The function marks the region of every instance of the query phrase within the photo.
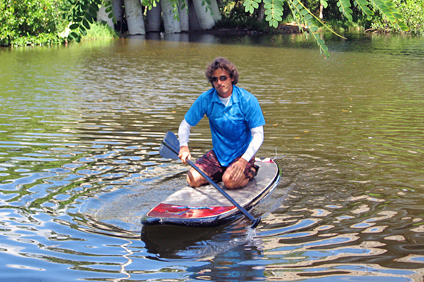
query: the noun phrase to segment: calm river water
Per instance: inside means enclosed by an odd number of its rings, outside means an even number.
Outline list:
[[[162,39],[133,38],[56,47],[0,49],[0,281],[201,281],[424,281],[424,39],[376,35],[348,35],[348,40],[328,39],[331,58],[321,56],[316,45],[296,35],[246,36],[181,35]],[[265,141],[257,156],[274,158],[282,170],[282,179],[272,195],[253,210],[254,215],[262,215],[263,221],[254,232],[246,219],[218,228],[179,228],[148,230],[140,225],[140,219],[155,203],[185,185],[184,175],[188,168],[179,162],[164,159],[157,153],[165,131],[176,131],[185,112],[198,95],[210,87],[204,77],[205,66],[217,56],[224,56],[236,63],[240,72],[239,86],[246,88],[258,97],[266,118]],[[210,148],[210,134],[205,120],[192,130],[192,154],[197,157]]]

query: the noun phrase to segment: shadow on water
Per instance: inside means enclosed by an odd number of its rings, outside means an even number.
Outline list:
[[[203,259],[216,256],[216,255],[227,251],[240,245],[243,245],[253,240],[255,231],[251,229],[243,219],[238,222],[221,227],[215,227],[211,228],[203,227],[191,227],[163,225],[147,225],[142,227],[141,234],[141,240],[145,243],[147,251],[152,254],[151,258],[160,259]]]
[[[141,237],[145,243],[145,247],[151,255],[149,258],[156,260],[200,260],[206,263],[199,266],[188,267],[186,272],[190,273],[190,279],[209,280],[213,281],[225,277],[230,281],[252,281],[265,280],[264,270],[265,266],[261,265],[260,261],[263,257],[262,251],[261,240],[256,237],[256,230],[250,228],[247,221],[241,219],[240,221],[221,227],[209,228],[195,227],[163,226],[159,225],[151,226],[144,226],[142,230]]]

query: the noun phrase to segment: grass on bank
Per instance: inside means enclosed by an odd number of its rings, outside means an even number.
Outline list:
[[[31,35],[18,37],[7,40],[2,41],[2,46],[10,46],[14,47],[27,46],[32,46],[55,45],[62,44],[66,43],[66,39],[64,35],[67,34],[66,31],[60,34],[45,33],[41,33],[36,36]],[[105,23],[103,22],[96,22],[90,25],[90,29],[87,31],[87,35],[82,37],[82,41],[98,40],[103,39],[110,39],[118,37],[118,34]]]
[[[82,38],[83,42],[85,40],[90,40],[109,39],[119,37],[119,36],[116,31],[111,28],[104,22],[96,22],[92,24],[91,23],[89,31],[88,29],[87,31],[87,35],[83,36]]]

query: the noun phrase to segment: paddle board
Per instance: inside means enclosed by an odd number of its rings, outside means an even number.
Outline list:
[[[197,188],[186,186],[179,190],[158,204],[145,215],[142,220],[142,225],[149,225],[162,224],[188,226],[214,226],[223,224],[238,219],[244,214],[227,199],[215,188],[211,185],[205,185]],[[224,188],[225,190],[239,205],[248,210],[255,206],[273,190],[278,183],[280,176],[279,166],[272,159],[257,159],[255,164],[259,166],[258,174],[244,187],[240,189],[231,190]],[[223,183],[218,183],[221,187]]]

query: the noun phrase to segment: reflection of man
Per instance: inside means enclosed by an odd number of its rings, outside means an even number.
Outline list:
[[[216,182],[223,180],[225,188],[232,189],[243,187],[256,175],[258,168],[254,163],[254,156],[262,144],[264,137],[263,126],[265,122],[259,103],[255,96],[243,89],[236,86],[238,79],[238,72],[235,66],[228,60],[224,58],[216,58],[208,67],[205,74],[207,78],[211,83],[213,88],[201,94],[189,109],[179,127],[179,133],[180,147],[179,156],[184,164],[191,156],[188,146],[189,135],[191,127],[196,125],[206,114],[208,118],[212,135],[213,149],[197,160],[196,165]],[[208,182],[192,167],[187,176],[187,180],[190,186],[197,187]]]

